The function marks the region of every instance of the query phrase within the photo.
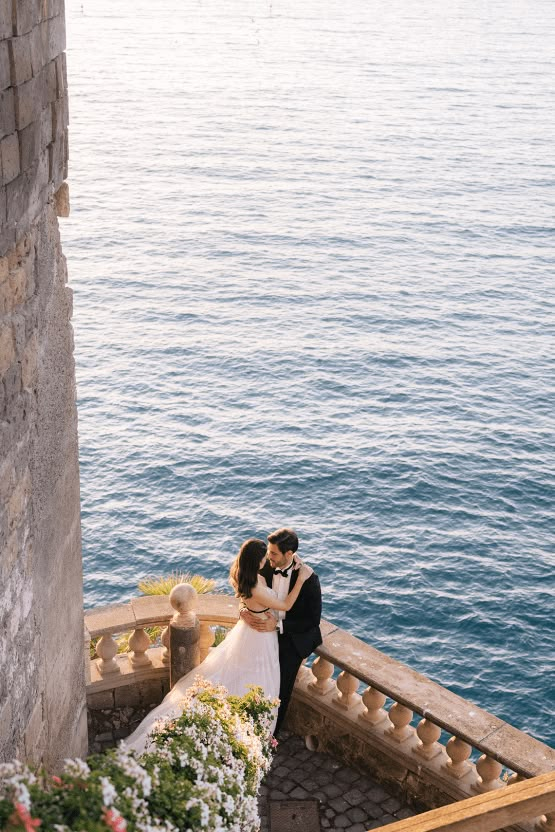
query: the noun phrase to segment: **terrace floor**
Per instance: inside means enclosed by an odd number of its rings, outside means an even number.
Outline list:
[[[259,801],[261,820],[261,832],[293,832],[293,824],[278,820],[276,811],[272,807],[274,801],[318,801],[317,808],[311,807],[315,816],[319,815],[319,828],[317,816],[314,825],[302,823],[299,815],[299,828],[306,832],[322,830],[341,830],[345,832],[365,832],[417,813],[369,777],[343,765],[327,754],[308,750],[301,737],[282,730],[272,767],[261,787]]]

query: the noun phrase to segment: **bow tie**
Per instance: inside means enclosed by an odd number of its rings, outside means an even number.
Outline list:
[[[274,575],[282,575],[282,576],[287,578],[291,569],[292,569],[293,564],[290,565],[290,566],[283,570],[277,569],[274,570]]]

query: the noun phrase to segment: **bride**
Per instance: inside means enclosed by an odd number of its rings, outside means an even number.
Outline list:
[[[215,684],[224,686],[230,694],[243,696],[251,685],[260,686],[268,699],[277,699],[279,694],[280,676],[277,630],[259,632],[249,626],[240,618],[229,634],[217,647],[212,649],[202,663],[180,679],[159,705],[145,717],[138,727],[125,741],[126,746],[141,752],[147,748],[150,735],[156,724],[179,716],[182,710],[181,702],[185,692],[199,675]],[[298,561],[295,567],[299,569],[299,576],[293,588],[284,600],[278,600],[275,592],[267,586],[265,580],[259,573],[266,561],[266,542],[253,538],[244,542],[230,569],[230,582],[243,605],[252,613],[267,616],[272,611],[289,611],[297,599],[304,582],[314,570]]]

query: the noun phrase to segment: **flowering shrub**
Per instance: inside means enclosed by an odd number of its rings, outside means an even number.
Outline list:
[[[256,795],[263,775],[269,768],[273,743],[269,735],[275,704],[264,698],[261,688],[253,688],[242,698],[229,696],[226,690],[197,678],[196,683],[184,696],[182,714],[171,721],[156,725],[146,751],[140,756],[122,744],[116,749],[81,760],[67,760],[61,776],[49,777],[43,771],[36,774],[19,762],[0,765],[0,829],[6,832],[102,832],[202,832],[251,832],[259,827]]]

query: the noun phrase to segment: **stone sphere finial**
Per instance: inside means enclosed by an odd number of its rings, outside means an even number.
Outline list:
[[[194,610],[195,609],[197,593],[194,587],[188,583],[182,583],[175,586],[171,591],[169,596],[170,604],[176,611],[172,619],[172,624],[179,627],[191,627],[195,625],[196,618]]]

